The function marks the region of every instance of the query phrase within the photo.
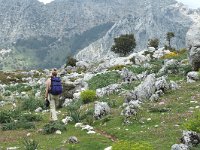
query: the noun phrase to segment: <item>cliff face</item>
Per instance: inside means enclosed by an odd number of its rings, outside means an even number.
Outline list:
[[[194,22],[194,20],[191,16],[196,13],[191,10],[187,10],[184,6],[178,3],[173,3],[172,1],[169,5],[165,4],[161,5],[159,0],[149,1],[145,5],[141,5],[139,11],[133,13],[125,16],[116,23],[107,33],[104,37],[93,43],[79,52],[75,57],[80,60],[95,61],[98,59],[103,59],[109,57],[115,57],[111,51],[110,52],[111,47],[114,43],[114,37],[118,37],[122,34],[127,34],[134,33],[137,45],[135,51],[139,51],[145,49],[147,46],[148,39],[154,38],[158,38],[160,41],[160,46],[164,46],[166,44],[166,32],[174,32],[176,37],[172,39],[172,46],[176,48],[181,48],[185,47],[186,39],[186,35],[191,26]],[[88,58],[87,53],[91,54]],[[92,58],[91,56],[92,53]]]
[[[15,62],[16,66],[10,65],[14,62],[0,62],[0,69],[7,69],[6,65],[11,69],[18,69],[17,66],[19,66],[17,62],[20,60],[20,65],[23,64],[22,68],[54,67],[61,66],[65,62],[67,55],[72,55],[79,51],[81,52],[77,54],[77,58],[87,60],[90,56],[90,60],[103,57],[108,53],[110,57],[110,48],[113,43],[113,38],[125,33],[134,33],[137,41],[137,51],[145,47],[146,47],[146,41],[150,38],[156,37],[161,39],[161,43],[164,44],[164,37],[166,32],[173,31],[177,38],[173,41],[176,47],[184,47],[185,43],[185,35],[192,22],[190,18],[180,12],[180,7],[176,5],[176,1],[172,0],[87,0],[56,0],[46,5],[36,0],[0,0],[0,47],[3,49],[9,49],[13,50],[11,55]],[[89,57],[86,53],[91,52]]]

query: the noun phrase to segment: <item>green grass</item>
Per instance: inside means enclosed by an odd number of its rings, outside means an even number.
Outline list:
[[[96,89],[105,87],[111,84],[118,83],[120,80],[121,82],[120,75],[115,71],[111,71],[113,72],[109,72],[104,74],[99,74],[95,76],[91,79],[88,82],[89,85],[89,89],[93,90],[97,90]]]
[[[195,103],[190,103],[195,99],[199,104],[200,98],[199,92],[200,88],[200,82],[189,84],[182,81],[180,90],[174,91],[168,91],[165,95],[161,97],[159,102],[152,103],[152,102],[147,103],[143,104],[137,116],[132,118],[131,121],[134,122],[130,125],[123,125],[124,118],[120,114],[122,109],[119,107],[123,104],[124,97],[120,97],[115,94],[101,98],[100,101],[104,101],[108,102],[115,101],[115,103],[112,107],[111,114],[107,117],[105,117],[101,120],[96,120],[92,125],[97,130],[103,130],[106,134],[111,136],[115,139],[121,140],[125,140],[137,142],[145,141],[146,142],[153,146],[155,150],[169,150],[173,144],[178,143],[184,129],[183,125],[186,121],[186,119],[191,119],[195,117],[190,111],[189,107],[194,107],[199,105]],[[31,139],[33,139],[39,143],[39,149],[45,149],[49,148],[56,149],[61,148],[74,150],[92,150],[94,149],[101,150],[113,144],[113,143],[109,138],[102,134],[88,135],[85,131],[81,131],[81,129],[75,129],[74,123],[67,125],[67,131],[63,131],[61,135],[52,134],[48,135],[45,135],[37,131],[49,122],[49,112],[43,115],[44,120],[36,122],[36,129],[22,130],[4,131],[0,131],[1,137],[0,139],[1,147],[17,146],[22,147],[22,140],[26,135],[27,133],[31,132]],[[80,142],[77,144],[63,144],[62,142],[68,139],[71,136],[76,136]],[[64,114],[67,115],[68,111],[65,108],[61,109],[63,115]],[[89,105],[87,104],[85,109],[90,108],[91,104]],[[169,108],[169,111],[159,111],[164,109]],[[158,109],[153,111],[152,112],[152,107]],[[64,117],[60,114],[59,118],[61,119]],[[163,101],[163,104],[158,104]],[[147,121],[149,117],[151,120]],[[195,150],[199,148],[194,148]],[[83,114],[83,108],[82,111]]]

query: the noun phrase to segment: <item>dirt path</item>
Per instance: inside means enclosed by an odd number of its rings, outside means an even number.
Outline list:
[[[109,139],[114,142],[118,140],[115,136],[111,135],[104,131],[99,129],[95,129],[96,132]]]

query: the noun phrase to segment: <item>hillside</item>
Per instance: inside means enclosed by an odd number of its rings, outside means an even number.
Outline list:
[[[120,57],[108,60],[100,63],[90,64],[81,61],[77,62],[75,67],[68,66],[60,70],[60,75],[62,79],[64,90],[62,96],[60,105],[63,108],[58,108],[59,122],[49,122],[49,110],[44,107],[44,82],[49,74],[49,70],[39,70],[11,72],[0,72],[1,81],[0,88],[1,92],[0,105],[0,148],[27,149],[32,146],[32,149],[52,149],[101,150],[111,146],[113,150],[125,149],[126,150],[164,150],[175,149],[182,146],[188,149],[196,150],[199,149],[199,136],[194,133],[187,132],[183,134],[183,130],[199,132],[199,108],[200,98],[199,91],[200,89],[199,72],[191,72],[192,69],[187,58],[187,51],[183,49],[173,52],[162,49],[155,51],[149,49],[142,52],[134,53],[127,57]],[[183,145],[174,145],[175,143],[180,144],[181,136]],[[189,135],[196,135],[193,138]],[[185,138],[189,138],[186,143]]]
[[[5,58],[0,55],[0,70],[10,70],[31,69],[59,67],[65,63],[67,56],[77,54],[78,52],[77,58],[81,60],[86,60],[90,61],[102,58],[106,55],[110,55],[109,51],[115,37],[125,33],[132,33],[136,35],[137,44],[136,51],[140,51],[146,48],[148,39],[156,37],[160,39],[161,43],[160,47],[165,46],[165,36],[167,32],[171,31],[175,33],[176,35],[172,42],[177,49],[185,47],[185,40],[187,32],[196,20],[190,16],[199,13],[194,10],[189,10],[174,0],[143,0],[139,1],[135,0],[83,0],[85,1],[77,0],[56,0],[46,5],[36,0],[0,0],[0,50],[7,50],[11,49],[13,51]],[[93,56],[91,60],[87,59],[92,55]]]

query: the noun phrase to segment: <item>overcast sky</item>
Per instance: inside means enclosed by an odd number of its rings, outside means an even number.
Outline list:
[[[200,8],[200,0],[176,0],[183,3],[187,5],[191,8]],[[38,0],[46,4],[47,3],[51,2],[52,1],[54,0]]]

